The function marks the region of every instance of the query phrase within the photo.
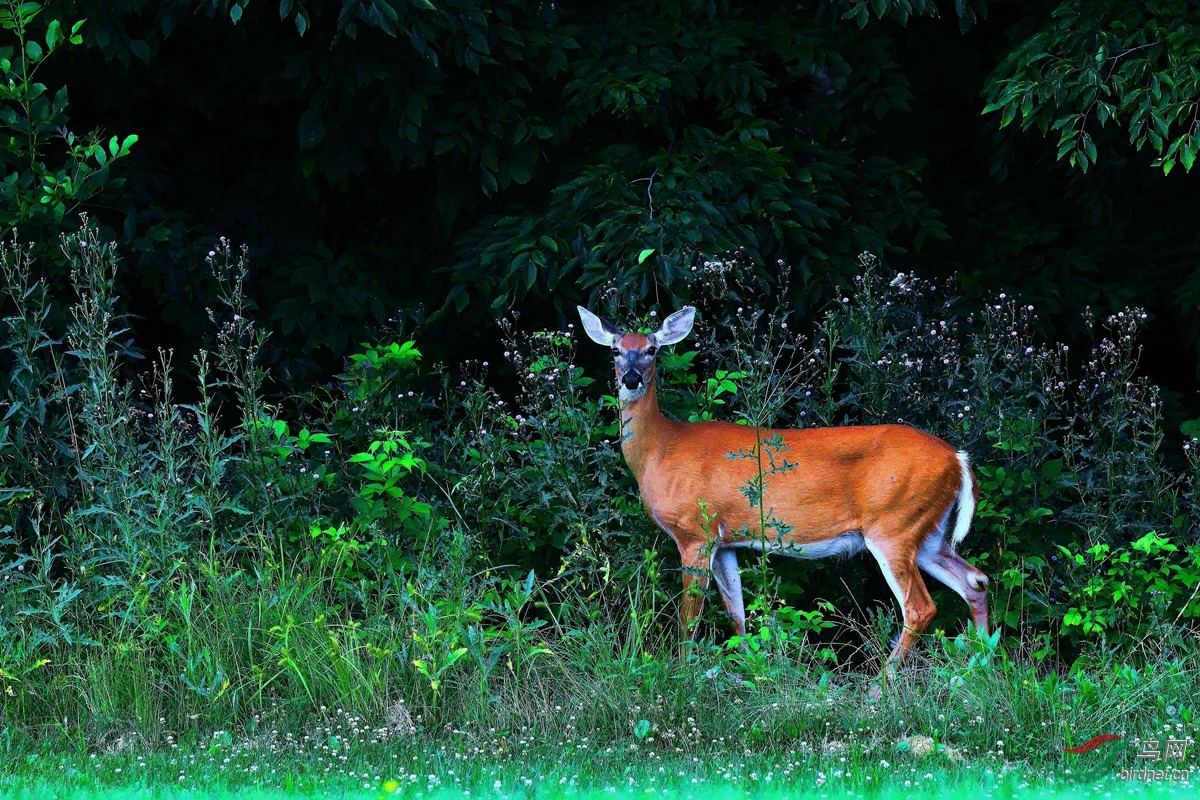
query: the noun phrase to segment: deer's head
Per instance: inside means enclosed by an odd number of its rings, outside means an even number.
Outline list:
[[[688,306],[668,316],[657,330],[651,333],[624,332],[579,305],[578,309],[585,332],[596,343],[611,348],[614,357],[616,375],[619,388],[619,397],[622,402],[630,402],[640,399],[653,379],[656,357],[658,349],[681,341],[690,333],[694,320],[695,308]]]

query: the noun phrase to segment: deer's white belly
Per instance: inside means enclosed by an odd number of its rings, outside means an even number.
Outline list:
[[[849,531],[829,539],[800,545],[778,538],[765,537],[757,539],[748,539],[721,546],[753,550],[803,559],[820,559],[830,557],[852,555],[864,549],[865,543],[862,534],[857,531]]]

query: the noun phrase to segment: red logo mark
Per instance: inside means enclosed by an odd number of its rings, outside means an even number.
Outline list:
[[[1113,734],[1103,734],[1095,737],[1080,745],[1070,748],[1064,748],[1063,752],[1075,754],[1089,752],[1108,742],[1121,739],[1121,736]]]

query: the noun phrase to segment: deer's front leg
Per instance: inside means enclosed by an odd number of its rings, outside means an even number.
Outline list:
[[[708,585],[710,574],[706,546],[690,546],[680,548],[683,588],[680,617],[683,634],[690,640],[694,638],[696,622],[703,608],[705,591]]]

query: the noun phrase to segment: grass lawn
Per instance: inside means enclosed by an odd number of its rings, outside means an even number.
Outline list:
[[[437,743],[406,738],[371,741],[324,730],[298,738],[271,735],[237,741],[219,732],[208,745],[147,749],[135,743],[108,743],[112,752],[30,750],[11,759],[11,769],[0,775],[0,797],[6,798],[207,799],[230,797],[251,800],[296,797],[397,798],[432,800],[455,798],[532,798],[702,797],[706,800],[854,798],[909,799],[929,797],[981,800],[1027,798],[1196,797],[1199,791],[1190,758],[1174,781],[1121,780],[1120,772],[1141,767],[1134,746],[1119,742],[1094,751],[1036,765],[992,751],[967,756],[919,737],[891,747],[829,740],[814,748],[797,742],[786,748],[705,745],[688,749],[637,742],[588,747],[586,737],[553,743],[517,736],[456,736]]]
[[[235,797],[239,800],[273,800],[290,797],[399,798],[419,797],[423,800],[449,800],[453,798],[577,798],[581,800],[640,797],[703,797],[707,800],[737,800],[744,798],[791,800],[816,800],[820,798],[877,798],[881,800],[907,800],[914,797],[959,800],[1042,798],[1049,800],[1073,800],[1077,798],[1188,798],[1196,796],[1196,784],[1147,784],[1111,780],[1065,786],[1032,785],[1015,779],[1001,779],[992,784],[957,778],[948,772],[924,783],[918,791],[900,784],[867,790],[857,781],[814,787],[799,779],[792,784],[752,782],[736,787],[708,782],[651,782],[647,779],[613,787],[579,787],[539,781],[530,786],[480,786],[466,790],[441,787],[430,791],[407,789],[390,780],[373,789],[338,786],[295,788],[183,788],[171,785],[113,788],[90,788],[63,781],[40,780],[23,783],[18,781],[0,790],[0,797],[36,800],[73,800],[77,798],[103,798],[107,800],[212,800]]]

